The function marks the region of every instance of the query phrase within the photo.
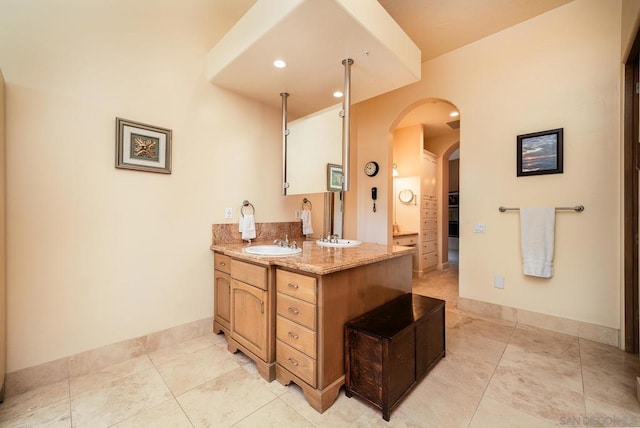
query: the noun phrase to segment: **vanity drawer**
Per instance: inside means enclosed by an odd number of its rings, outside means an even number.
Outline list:
[[[426,267],[427,266],[436,266],[438,262],[438,254],[434,252],[435,253],[430,253],[422,255],[422,260]]]
[[[428,200],[424,202],[424,206],[428,209],[437,211],[438,205],[437,207],[437,202],[438,201],[429,199],[430,200]]]
[[[437,241],[430,241],[428,242],[424,242],[423,245],[423,253],[432,253],[437,251]]]
[[[214,269],[215,269],[228,274],[230,273],[231,258],[221,253],[214,253]]]
[[[423,231],[433,230],[437,230],[437,220],[432,218],[433,219],[423,219],[422,228]]]
[[[276,347],[277,363],[295,375],[314,388],[316,387],[316,361],[303,353],[298,351],[279,340],[276,340]]]
[[[264,290],[267,290],[267,268],[263,266],[259,266],[233,259],[231,261],[231,277],[245,283]]]
[[[284,343],[294,348],[315,359],[316,357],[316,333],[311,330],[280,316],[277,317],[276,337]]]
[[[316,302],[316,279],[312,277],[278,269],[276,274],[277,290],[278,292],[315,304]]]
[[[316,306],[298,299],[293,298],[281,293],[277,293],[277,313],[278,315],[288,319],[315,331],[316,329]]]
[[[437,230],[428,230],[423,232],[423,240],[424,242],[435,241],[437,240]]]
[[[411,235],[413,236],[409,236],[397,237],[393,239],[394,245],[410,246],[413,245],[417,244],[418,239],[418,235]]]

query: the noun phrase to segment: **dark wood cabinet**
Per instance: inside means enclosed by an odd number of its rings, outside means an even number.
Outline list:
[[[366,400],[382,410],[383,418],[389,422],[391,411],[400,401],[445,355],[445,301],[410,293],[399,297],[345,324],[345,353],[346,395],[350,397],[354,395]]]

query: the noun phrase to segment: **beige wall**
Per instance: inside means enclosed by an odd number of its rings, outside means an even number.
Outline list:
[[[280,113],[220,89],[205,81],[205,54],[254,1],[248,0],[131,1],[77,0],[19,2],[0,0],[0,61],[7,85],[8,371],[12,371],[159,330],[212,316],[211,223],[224,223],[224,207],[233,207],[235,223],[244,198],[255,205],[257,222],[292,221],[303,197],[280,197],[281,162]],[[115,120],[116,116],[173,129],[173,174],[167,175],[114,169]],[[321,230],[321,204],[316,215]]]
[[[233,207],[235,223],[243,199],[255,204],[257,221],[291,221],[302,197],[280,197],[280,113],[207,84],[204,74],[205,54],[251,4],[252,0],[127,1],[77,0],[19,2],[0,0],[0,63],[7,83],[8,371],[15,370],[206,317],[212,316],[210,224],[224,222],[224,207]],[[620,191],[619,71],[621,38],[621,5],[637,10],[630,1],[577,0],[559,9],[423,64],[422,82],[353,107],[352,189],[347,195],[346,236],[386,244],[390,215],[392,147],[390,131],[402,113],[429,97],[444,98],[458,106],[464,118],[461,130],[462,186],[460,290],[462,296],[614,327],[619,327]],[[547,282],[521,277],[516,215],[497,213],[499,204],[539,204],[585,203],[584,214],[562,214],[557,221],[556,276]],[[174,129],[173,172],[170,176],[114,169],[115,116]],[[515,178],[515,135],[559,126],[565,127],[565,174],[555,176]],[[381,162],[382,172],[373,178],[364,177],[362,168],[369,159]],[[506,290],[494,290],[491,284],[494,273],[506,276]],[[371,213],[370,187],[379,187],[378,211]],[[485,236],[471,233],[475,222],[487,223]],[[322,217],[314,201],[314,221]]]
[[[625,61],[630,50],[640,23],[640,2],[636,0],[622,0],[622,19],[621,23],[622,29],[621,33],[622,37],[621,49],[623,62]]]
[[[621,206],[620,87],[621,1],[576,0],[564,6],[423,64],[422,81],[361,104],[358,109],[358,170],[370,158],[390,164],[386,146],[390,140],[388,133],[403,114],[427,98],[442,98],[456,105],[461,112],[460,147],[462,161],[460,172],[460,296],[615,328],[620,328],[620,275]],[[585,204],[585,213],[562,213],[557,216],[556,232],[555,275],[548,280],[522,276],[518,213],[498,213],[498,206],[568,205]],[[517,134],[564,127],[565,161],[563,174],[517,178],[515,172],[515,144]],[[364,209],[359,211],[359,239],[385,242],[387,221],[381,208],[376,215]],[[360,207],[367,201],[366,185],[361,179],[358,196]],[[493,288],[493,275],[505,276],[505,290]],[[381,196],[389,193],[390,179],[377,182]],[[486,234],[473,234],[473,223],[486,224]]]
[[[5,85],[4,76],[0,70],[0,386],[3,387],[6,370],[7,353],[6,340],[7,307],[6,302],[6,203],[6,177],[5,150],[6,146],[5,137]],[[3,399],[2,392],[0,389],[0,399]]]

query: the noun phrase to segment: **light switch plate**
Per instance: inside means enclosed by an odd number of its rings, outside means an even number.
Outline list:
[[[505,280],[503,276],[496,275],[495,277],[494,275],[494,287],[500,289],[504,289],[504,285]]]
[[[478,233],[483,234],[486,232],[486,225],[484,224],[474,224],[474,233]]]

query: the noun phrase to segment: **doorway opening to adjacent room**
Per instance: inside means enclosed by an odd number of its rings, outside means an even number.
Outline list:
[[[414,261],[414,276],[421,277],[432,271],[450,271],[457,276],[459,262],[459,223],[461,215],[459,180],[460,162],[459,150],[460,142],[460,117],[458,108],[448,100],[428,98],[409,106],[400,113],[390,130],[393,158],[393,203],[390,204],[394,242],[403,242],[407,236],[415,236],[417,251]]]

